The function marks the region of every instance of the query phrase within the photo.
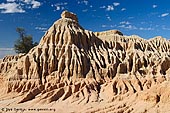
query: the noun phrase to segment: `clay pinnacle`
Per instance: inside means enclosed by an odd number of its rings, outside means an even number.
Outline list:
[[[72,13],[73,12],[63,11],[61,15],[62,18],[68,18],[76,21],[77,22],[78,22],[78,18],[77,18],[76,14]]]

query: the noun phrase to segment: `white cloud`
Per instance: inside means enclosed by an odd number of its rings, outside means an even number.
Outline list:
[[[84,1],[78,1],[78,4],[83,4],[88,5],[89,2],[86,0],[82,0]]]
[[[106,25],[102,25],[103,28],[108,27]]]
[[[107,7],[106,6],[102,6],[99,8],[103,9]]]
[[[32,0],[20,0],[23,2],[27,3],[27,4],[31,3]]]
[[[65,8],[65,7],[57,5],[56,6],[56,10],[64,10]]]
[[[147,22],[143,21],[144,22],[139,22],[142,24],[147,24]]]
[[[82,12],[87,12],[88,10],[89,9],[86,9],[82,10]]]
[[[108,5],[106,9],[107,11],[111,11],[115,9],[114,8],[112,5]]]
[[[13,51],[15,49],[13,48],[0,48],[0,51]]]
[[[41,3],[35,0],[23,0],[21,1],[29,5],[32,5],[33,10],[35,8],[39,8],[41,5]]]
[[[105,28],[114,28],[118,25],[106,25],[104,24],[100,27]]]
[[[122,8],[121,11],[125,11],[126,9],[127,8]]]
[[[32,8],[39,8],[41,5],[41,3],[37,1],[32,1],[31,4],[32,4]]]
[[[117,26],[118,25],[110,25],[111,28],[113,28]]]
[[[13,48],[0,48],[0,59],[6,56],[7,55],[15,55],[16,54]]]
[[[56,5],[60,5],[61,6],[69,4],[66,2],[63,3],[62,1],[61,3],[57,3]]]
[[[1,3],[0,5],[0,9],[1,13],[22,13],[26,12],[26,9],[31,9],[38,8],[42,5],[41,4],[39,1],[35,0],[6,0],[6,3]]]
[[[7,2],[15,2],[17,0],[7,0]]]
[[[110,16],[107,14],[106,13],[106,17],[110,22],[112,20]]]
[[[158,6],[156,5],[151,6],[154,8],[155,8]]]
[[[107,18],[110,22],[111,21],[111,17],[109,16],[107,16]]]
[[[131,30],[134,30],[139,29],[137,27],[133,25],[128,21],[123,21],[119,23],[121,25],[119,26],[118,27]]]
[[[35,27],[36,30],[39,30],[45,32],[47,31],[47,28],[43,27]]]
[[[150,28],[146,28],[140,27],[139,30],[143,30],[148,31],[154,30],[154,28],[148,27]]]
[[[23,13],[26,11],[23,9],[22,8],[19,4],[13,3],[1,3],[0,6],[1,13]]]
[[[161,14],[161,17],[165,17],[169,15],[169,13],[165,13]]]
[[[86,0],[85,0],[82,2],[86,5],[88,5],[88,1]]]
[[[128,17],[128,19],[134,19],[134,17]]]
[[[137,29],[137,27],[132,25],[122,25],[118,26],[118,27],[126,29],[133,30]]]
[[[170,30],[170,28],[169,28],[164,25],[162,27],[163,30]]]
[[[120,4],[121,3],[114,2],[113,5],[115,6],[119,6]]]
[[[61,3],[63,2],[59,3],[58,3],[54,5],[53,4],[50,6],[55,7],[56,7],[56,10],[64,10],[66,5],[69,4],[67,2]]]
[[[120,22],[120,24],[124,24],[128,25],[132,23],[129,22],[127,21],[124,21]]]
[[[131,23],[127,21],[124,21],[120,22],[121,25],[117,27],[131,30],[138,30],[136,29],[144,31],[150,31],[155,29],[151,27],[145,27],[147,28],[143,27],[137,27],[133,25],[131,25]]]
[[[166,30],[170,31],[170,28],[163,28],[161,29]]]
[[[60,6],[56,6],[56,10],[60,10],[61,9]]]

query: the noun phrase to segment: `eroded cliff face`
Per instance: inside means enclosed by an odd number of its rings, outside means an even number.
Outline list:
[[[169,85],[170,63],[170,42],[162,37],[156,37],[150,40],[146,40],[134,35],[132,36],[124,36],[120,31],[116,30],[101,32],[96,32],[96,33],[83,29],[78,23],[78,17],[74,14],[66,11],[61,14],[62,18],[56,21],[49,29],[42,38],[39,45],[30,50],[28,54],[22,55],[5,57],[0,63],[0,74],[3,88],[1,93],[4,95],[7,93],[16,93],[20,95],[20,99],[13,103],[23,103],[29,101],[44,103],[50,103],[56,101],[60,102],[63,101],[67,101],[78,104],[80,103],[107,102],[109,101],[114,103],[120,99],[123,103],[127,103],[133,100],[128,106],[121,103],[117,104],[121,106],[113,106],[103,109],[104,110],[108,110],[112,108],[112,111],[118,112],[121,109],[127,112],[135,112],[135,108],[134,105],[140,100],[155,103],[163,103],[167,100],[162,97],[166,95],[168,100],[169,98],[166,93],[162,93],[162,89],[165,89],[168,83]],[[127,97],[132,98],[132,100],[128,100]],[[141,91],[145,91],[147,93],[141,93]],[[100,107],[97,111],[101,111]],[[153,93],[149,93],[150,90]],[[155,86],[156,90],[154,91]]]

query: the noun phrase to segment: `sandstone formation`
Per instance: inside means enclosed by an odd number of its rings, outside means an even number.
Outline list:
[[[109,31],[96,32],[93,33],[98,37],[100,36],[101,38],[101,36],[105,37],[109,35],[115,35],[115,34],[123,36],[123,33],[117,30],[107,30]]]
[[[28,54],[23,54],[16,56],[7,56],[0,61],[0,106],[23,106],[29,108],[33,107],[31,104],[35,104],[34,107],[43,106],[53,107],[59,110],[58,112],[65,112],[63,106],[68,106],[67,112],[99,112],[134,113],[157,112],[164,113],[170,110],[168,107],[170,98],[170,84],[169,80],[170,70],[170,42],[167,40],[159,36],[152,39],[146,40],[135,35],[129,36],[124,36],[119,30],[113,30],[102,32],[94,32],[83,29],[78,23],[78,19],[76,15],[65,10],[61,15],[62,18],[56,21],[49,29],[42,38],[39,45],[30,50]],[[77,110],[76,107],[82,108]]]

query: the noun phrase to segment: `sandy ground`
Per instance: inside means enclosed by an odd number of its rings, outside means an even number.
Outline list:
[[[1,95],[0,98],[0,112],[3,113],[95,113],[93,112],[100,113],[151,113],[169,113],[170,109],[169,107],[170,103],[168,100],[170,100],[168,94],[169,96],[169,90],[165,89],[169,87],[169,82],[166,81],[158,85],[155,85],[149,89],[144,91],[140,91],[135,93],[132,93],[128,92],[124,94],[115,95],[108,93],[109,98],[105,95],[101,93],[99,95],[100,99],[97,100],[99,101],[90,101],[86,102],[84,98],[80,98],[76,101],[73,101],[73,96],[71,96],[65,100],[63,100],[60,97],[57,101],[49,102],[45,101],[48,99],[41,100],[40,98],[44,95],[40,94],[35,97],[35,98],[28,101],[21,103],[17,103],[20,102],[18,101],[23,99],[24,95],[20,93],[14,92],[9,93]],[[167,92],[162,93],[158,100],[156,95],[166,90]],[[1,83],[0,87],[3,88],[3,81],[1,78]],[[95,97],[90,98],[88,99],[93,100]],[[1,92],[2,94],[2,89]]]

